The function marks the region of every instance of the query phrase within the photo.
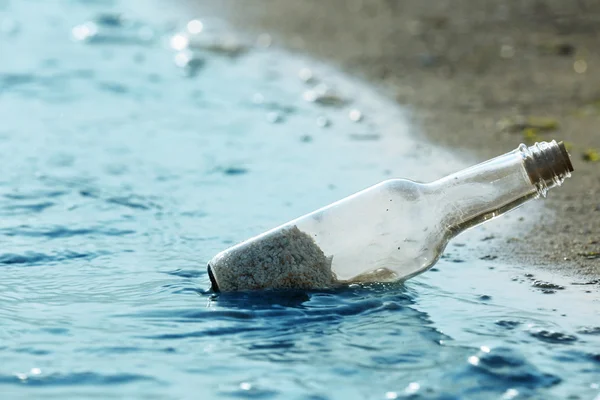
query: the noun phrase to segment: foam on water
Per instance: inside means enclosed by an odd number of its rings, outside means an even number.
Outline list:
[[[310,398],[314,399],[383,398],[591,398],[600,390],[598,284],[569,286],[552,276],[525,277],[522,268],[497,264],[492,255],[482,257],[477,248],[493,248],[498,226],[514,226],[516,218],[503,219],[464,235],[434,270],[405,284],[351,286],[337,291],[211,294],[204,265],[218,250],[393,175],[428,181],[466,166],[464,162],[412,135],[405,112],[378,95],[374,89],[321,64],[262,46],[232,57],[214,47],[196,48],[185,66],[178,62],[168,40],[190,19],[182,9],[175,25],[159,7],[143,8],[153,18],[117,17],[118,12],[135,10],[130,1],[0,1],[0,152],[0,239],[0,349],[0,390],[5,398]],[[302,98],[319,81],[327,83],[344,102],[333,107]],[[547,294],[535,279],[566,288]],[[195,59],[194,73],[180,73]]]

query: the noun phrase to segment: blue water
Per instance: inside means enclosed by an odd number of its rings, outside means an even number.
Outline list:
[[[393,175],[431,180],[465,165],[452,155],[413,138],[405,113],[379,97],[374,90],[325,66],[276,50],[251,47],[238,57],[199,51],[192,71],[177,67],[168,38],[185,24],[186,9],[179,4],[181,19],[171,19],[156,3],[136,4],[125,1],[67,1],[0,0],[0,297],[0,392],[3,399],[141,398],[146,399],[237,398],[269,399],[520,398],[593,399],[600,391],[600,301],[597,284],[571,286],[548,293],[533,282],[540,277],[564,284],[564,278],[544,275],[527,267],[497,264],[492,251],[506,236],[494,226],[477,229],[451,246],[437,268],[405,284],[357,286],[335,291],[228,294],[211,294],[205,266],[213,254],[238,241]],[[297,78],[298,69],[309,66],[338,88],[349,104],[342,107],[324,107],[302,100],[306,84]],[[72,39],[72,27],[93,19],[100,26],[94,40],[83,42]],[[350,121],[347,113],[356,106],[366,117],[358,123]],[[121,25],[111,13],[128,11],[133,21]],[[326,117],[330,126],[319,127],[318,117]],[[499,222],[513,227],[516,217]]]

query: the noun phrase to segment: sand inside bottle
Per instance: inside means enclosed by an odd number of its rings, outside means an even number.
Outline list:
[[[332,262],[332,257],[327,257],[311,236],[294,226],[282,228],[266,234],[258,238],[230,249],[216,256],[209,264],[209,272],[213,284],[213,288],[222,291],[234,291],[272,289],[318,289],[330,287],[336,283],[336,277],[331,268]]]

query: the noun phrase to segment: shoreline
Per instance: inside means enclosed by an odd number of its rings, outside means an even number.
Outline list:
[[[218,3],[199,1],[192,10],[223,17],[239,29],[257,35],[264,33],[272,35],[274,45],[329,61],[346,72],[370,81],[410,112],[416,130],[436,145],[450,148],[462,156],[475,157],[481,161],[512,150],[524,142],[563,140],[568,144],[575,171],[562,187],[552,190],[545,202],[548,218],[540,217],[527,229],[504,241],[500,249],[505,262],[523,263],[574,277],[595,279],[600,277],[600,162],[585,161],[586,153],[600,148],[600,134],[593,134],[600,123],[600,75],[594,72],[600,67],[600,54],[594,50],[600,48],[600,5],[584,1],[567,5],[553,0],[534,3],[464,1],[457,7],[439,3],[410,1],[401,4],[384,0],[308,2],[283,2],[263,0],[249,4],[234,0],[226,0]]]

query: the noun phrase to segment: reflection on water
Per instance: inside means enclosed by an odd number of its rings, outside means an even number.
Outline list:
[[[372,90],[325,67],[268,48],[271,37],[260,35],[257,48],[221,36],[202,19],[174,24],[155,10],[157,23],[118,14],[130,8],[128,2],[66,0],[46,2],[0,0],[0,149],[4,163],[0,164],[0,306],[1,390],[6,398],[221,398],[502,398],[590,398],[598,392],[600,325],[588,287],[569,287],[547,295],[513,267],[499,266],[470,253],[469,245],[456,249],[435,270],[406,284],[355,286],[333,291],[212,294],[204,266],[212,255],[233,243],[393,175],[429,180],[464,166],[440,149],[416,142],[408,133],[403,113],[374,94]],[[206,31],[213,35],[204,40],[174,39],[182,32],[197,36]],[[478,230],[464,240],[470,243],[489,234]],[[223,50],[236,47],[245,50],[231,56]]]

